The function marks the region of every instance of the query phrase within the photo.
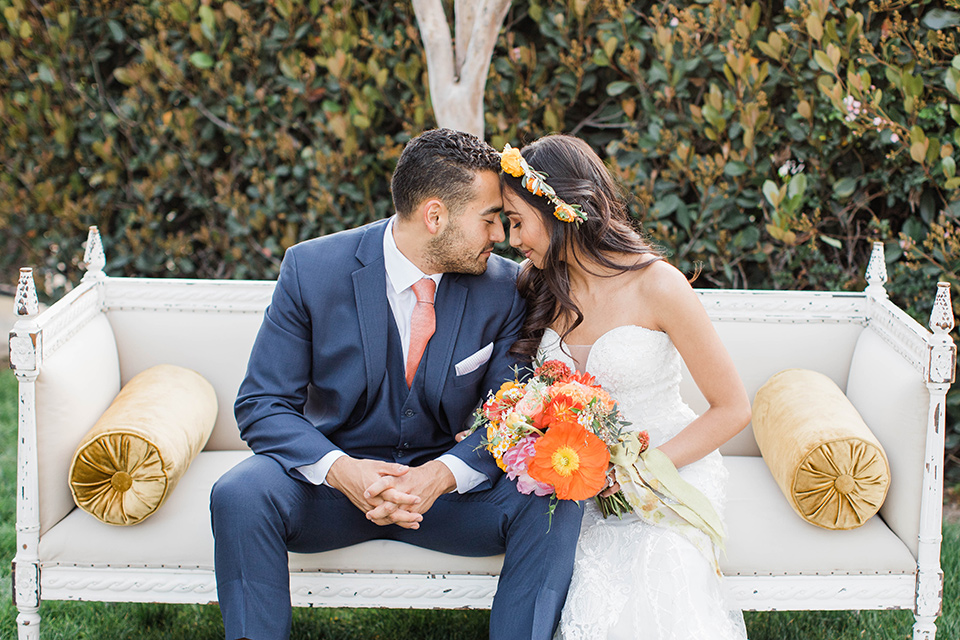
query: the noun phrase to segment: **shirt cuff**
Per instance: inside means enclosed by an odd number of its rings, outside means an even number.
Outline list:
[[[480,484],[487,479],[485,475],[469,466],[461,459],[451,454],[443,454],[437,460],[446,465],[454,476],[456,481],[456,489],[458,493],[464,494]]]
[[[310,482],[315,485],[325,485],[330,486],[326,482],[326,477],[330,468],[336,460],[343,456],[348,455],[340,450],[335,450],[328,453],[315,463],[293,468],[298,471]]]

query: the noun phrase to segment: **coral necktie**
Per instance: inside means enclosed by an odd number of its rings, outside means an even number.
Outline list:
[[[411,285],[417,301],[411,316],[411,325],[410,338],[406,368],[406,380],[408,387],[410,387],[429,339],[434,334],[436,325],[434,302],[436,284],[431,278],[423,278]]]

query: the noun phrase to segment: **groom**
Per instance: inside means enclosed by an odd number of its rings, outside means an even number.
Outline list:
[[[468,134],[438,128],[411,139],[402,153],[391,181],[396,217],[302,243],[286,251],[276,289],[255,343],[234,409],[242,435],[255,454],[224,474],[210,494],[218,592],[227,639],[272,640],[290,635],[290,602],[287,552],[321,552],[375,539],[390,539],[453,554],[477,557],[506,553],[490,620],[491,639],[551,639],[570,580],[581,515],[577,504],[565,501],[557,507],[548,533],[548,499],[522,495],[482,448],[479,432],[457,444],[454,439],[486,392],[512,377],[515,361],[508,353],[523,321],[524,305],[515,288],[517,265],[490,252],[503,238],[498,154],[484,142]]]

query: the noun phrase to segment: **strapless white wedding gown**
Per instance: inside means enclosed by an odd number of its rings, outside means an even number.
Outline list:
[[[572,580],[556,638],[562,640],[727,640],[747,638],[742,613],[725,604],[719,576],[701,549],[713,550],[705,534],[703,543],[695,546],[689,539],[668,528],[647,523],[631,513],[620,519],[602,517],[593,500],[584,502],[584,515]],[[666,442],[697,416],[680,398],[681,359],[668,334],[632,325],[612,329],[595,342],[589,352],[584,369],[596,378],[618,403],[630,430],[646,430],[654,447]],[[709,498],[722,519],[727,473],[716,450],[705,457],[680,469],[680,475]],[[558,333],[547,328],[540,346],[544,359],[557,359],[575,368],[574,360],[563,350]]]

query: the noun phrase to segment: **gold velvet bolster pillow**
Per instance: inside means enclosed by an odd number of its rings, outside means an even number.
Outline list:
[[[160,365],[143,371],[128,382],[94,426],[84,437],[74,455],[69,474],[71,492],[77,505],[107,524],[120,525],[136,524],[155,512],[163,503],[208,440],[216,419],[219,404],[211,384],[194,371],[171,365]]]
[[[823,528],[843,530],[859,527],[878,511],[886,496],[890,477],[889,464],[883,448],[846,396],[830,378],[815,371],[792,369],[775,374],[757,392],[753,407],[753,426],[755,437],[763,457],[774,478],[793,509],[808,522]]]

